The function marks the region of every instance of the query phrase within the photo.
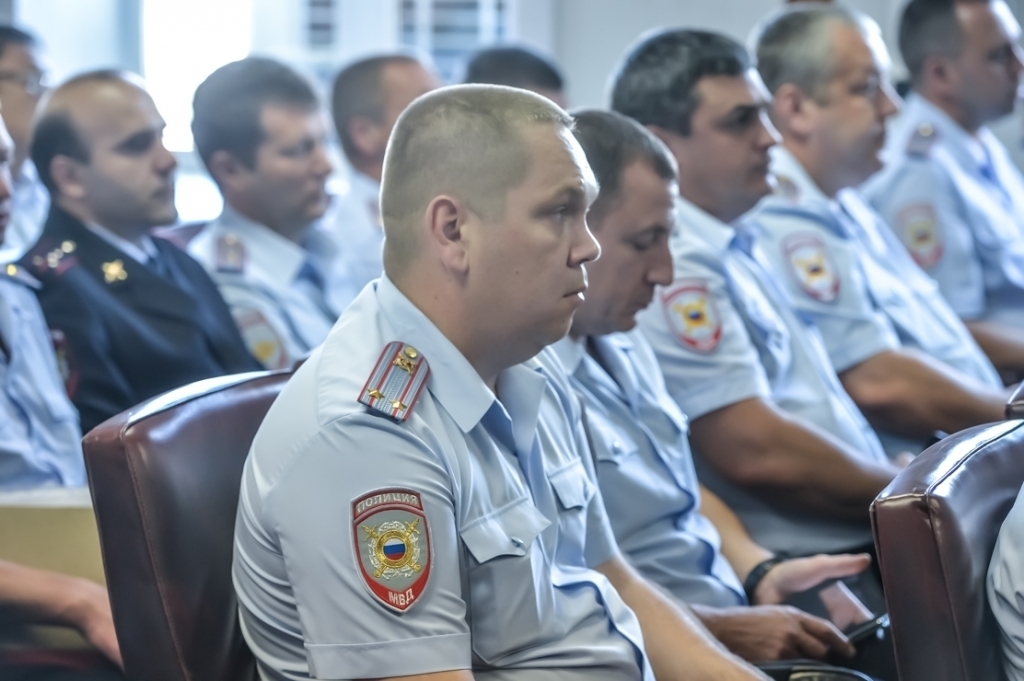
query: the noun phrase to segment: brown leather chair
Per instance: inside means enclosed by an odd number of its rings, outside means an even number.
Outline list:
[[[141,681],[252,681],[255,677],[254,659],[241,637],[231,576],[233,533],[242,467],[253,438],[269,407],[289,377],[291,372],[258,372],[201,381],[154,398],[101,424],[84,437],[84,453],[97,517],[102,552],[117,634],[128,678]]]
[[[920,454],[877,498],[870,509],[901,681],[999,681],[1005,679],[1001,661],[1000,634],[986,598],[986,576],[997,535],[1024,482],[1024,421],[1010,421],[968,429],[941,441]]]

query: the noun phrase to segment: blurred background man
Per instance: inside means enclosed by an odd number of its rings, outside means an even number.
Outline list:
[[[550,59],[533,50],[519,46],[485,48],[474,54],[466,64],[462,82],[503,85],[529,90],[548,98],[563,108],[567,107],[564,79],[557,65]]]

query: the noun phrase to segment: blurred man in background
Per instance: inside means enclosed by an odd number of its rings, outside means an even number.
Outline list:
[[[535,51],[519,46],[502,46],[483,49],[474,54],[466,64],[463,82],[474,83],[504,85],[529,90],[546,97],[562,107],[566,107],[565,87],[563,75],[553,61]]]

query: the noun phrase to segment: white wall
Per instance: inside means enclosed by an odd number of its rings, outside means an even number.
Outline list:
[[[643,33],[651,29],[681,26],[719,31],[744,42],[756,22],[781,5],[781,0],[553,0],[555,7],[554,53],[565,71],[569,85],[569,98],[572,106],[598,106],[606,104],[606,87],[609,74],[626,49]],[[881,24],[888,44],[895,46],[895,28],[903,0],[852,0],[846,4],[869,14]]]
[[[121,0],[19,0],[14,7],[15,21],[38,35],[44,44],[46,61],[50,68],[50,81],[57,82],[74,73],[96,68],[115,66],[131,68],[131,64],[125,63],[126,47],[122,38],[120,21],[122,4]]]

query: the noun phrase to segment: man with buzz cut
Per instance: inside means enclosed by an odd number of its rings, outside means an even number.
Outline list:
[[[939,289],[1007,382],[1024,377],[1024,215],[1024,178],[987,125],[1010,114],[1018,100],[1023,66],[1019,43],[1021,28],[1004,0],[911,0],[904,8],[899,27],[899,46],[913,86],[902,111],[890,127],[885,168],[865,185],[868,198],[922,269],[937,282]]]
[[[890,457],[922,450],[934,440],[934,432],[951,432],[1003,418],[1005,395],[997,373],[964,325],[877,214],[862,199],[855,188],[882,166],[879,157],[885,137],[886,119],[896,112],[896,94],[887,86],[888,57],[877,23],[855,11],[833,6],[801,6],[781,11],[767,20],[757,39],[757,67],[773,98],[771,116],[783,142],[772,149],[772,166],[777,188],[748,218],[758,226],[761,249],[796,308],[814,320],[833,365],[849,395],[876,427]]]
[[[598,187],[572,132],[570,117],[546,98],[509,87],[453,86],[419,98],[399,117],[384,162],[381,202],[385,233],[384,275],[362,292],[277,398],[253,443],[242,476],[233,571],[243,632],[265,679],[388,679],[533,681],[714,679],[725,681],[766,678],[723,648],[687,610],[638,574],[619,554],[595,479],[577,401],[563,377],[531,358],[565,335],[586,291],[585,265],[600,254],[584,218]]]
[[[671,398],[649,342],[635,329],[637,313],[651,303],[656,286],[672,283],[672,261],[667,239],[674,228],[675,163],[666,147],[634,121],[613,112],[589,110],[574,113],[574,131],[601,188],[588,213],[588,223],[601,247],[602,257],[588,268],[588,296],[574,316],[569,335],[540,357],[542,362],[557,361],[583,402],[599,484],[620,549],[640,573],[686,603],[717,638],[737,654],[754,661],[807,657],[823,658],[828,652],[851,652],[830,623],[778,604],[785,598],[829,579],[859,572],[869,564],[869,556],[823,556],[785,560],[753,542],[735,515],[713,494],[699,487],[687,438],[688,420]],[[845,612],[836,618],[842,627],[867,618],[858,601],[844,600]]]
[[[679,166],[678,229],[671,242],[675,281],[658,289],[655,304],[640,314],[640,327],[654,348],[670,394],[689,419],[700,479],[736,512],[756,542],[770,551],[800,555],[871,550],[868,505],[896,474],[876,435],[843,388],[831,366],[816,328],[791,305],[741,217],[769,192],[768,152],[778,136],[767,117],[768,95],[743,46],[719,34],[690,30],[668,30],[646,37],[628,52],[614,78],[612,108],[639,121],[667,144]]]

